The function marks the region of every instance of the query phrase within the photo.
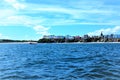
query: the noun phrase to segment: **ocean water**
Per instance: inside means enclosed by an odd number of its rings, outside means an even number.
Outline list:
[[[26,44],[20,44],[16,43],[18,44],[0,44],[0,80],[120,80],[120,44],[112,43],[102,43],[98,44],[94,43],[72,44],[32,44],[34,45]]]

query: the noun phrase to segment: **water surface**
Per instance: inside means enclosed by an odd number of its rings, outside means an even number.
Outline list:
[[[120,80],[120,44],[110,43],[98,44],[92,43],[94,44],[86,44],[82,43],[84,44],[37,44],[33,45],[27,44],[0,44],[0,80]]]

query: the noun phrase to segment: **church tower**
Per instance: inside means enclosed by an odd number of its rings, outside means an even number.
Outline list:
[[[103,37],[104,36],[102,32],[101,31],[101,35],[99,36]]]

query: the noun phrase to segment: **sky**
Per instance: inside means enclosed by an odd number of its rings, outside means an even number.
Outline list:
[[[73,35],[71,36],[78,35],[83,36],[84,34],[93,35],[100,35],[101,32],[103,32],[103,34],[120,34],[120,0],[1,0],[0,5],[0,39],[4,39],[27,40],[37,40],[41,38],[42,38],[43,35],[64,35],[62,36],[69,35]]]

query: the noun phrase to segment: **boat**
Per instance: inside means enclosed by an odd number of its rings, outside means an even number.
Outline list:
[[[36,44],[36,42],[29,42],[29,44]]]

